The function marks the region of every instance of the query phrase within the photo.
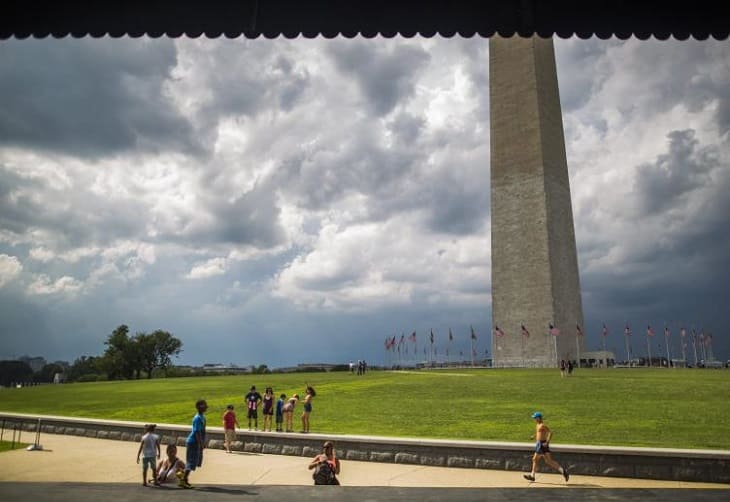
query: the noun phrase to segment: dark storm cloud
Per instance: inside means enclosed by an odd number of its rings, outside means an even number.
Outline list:
[[[277,204],[275,191],[269,186],[262,184],[247,192],[230,199],[213,195],[208,201],[206,209],[211,212],[211,223],[205,225],[205,229],[197,230],[190,237],[195,241],[201,241],[213,243],[248,244],[263,248],[274,246],[282,242],[284,237],[284,231],[279,222],[280,210]]]
[[[68,38],[40,40],[8,40],[0,44],[0,95],[7,97],[0,101],[0,144],[24,146],[61,152],[74,156],[107,156],[133,149],[152,151],[171,150],[190,152],[200,151],[191,126],[178,112],[164,91],[164,85],[176,63],[176,51],[172,41],[154,41],[90,39],[78,40]]]
[[[556,64],[559,77],[560,97],[562,109],[564,114],[580,108],[588,102],[596,88],[600,87],[605,78],[600,67],[602,58],[613,43],[595,39],[584,40],[576,39],[555,41]]]
[[[402,148],[385,148],[379,144],[377,136],[371,128],[366,128],[351,136],[346,143],[339,145],[319,145],[315,151],[307,153],[297,152],[283,160],[273,176],[273,182],[285,193],[294,198],[302,208],[313,210],[325,209],[351,193],[359,193],[377,198],[392,191],[400,193],[399,184],[414,168],[414,161],[421,156],[408,147]]]
[[[437,191],[428,199],[431,201],[429,215],[427,223],[430,230],[434,232],[466,236],[483,229],[489,218],[489,194],[483,187],[475,186],[468,187],[459,184],[457,180],[445,178]]]
[[[666,321],[676,335],[680,325],[702,327],[716,333],[724,331],[726,298],[730,298],[730,271],[727,267],[727,258],[730,254],[730,201],[727,196],[730,191],[730,172],[717,159],[730,148],[727,143],[704,146],[692,130],[671,131],[668,137],[667,152],[658,156],[654,163],[638,166],[634,194],[639,208],[625,224],[619,240],[609,244],[609,248],[619,248],[624,258],[613,266],[583,271],[581,278],[586,321],[600,326],[600,320],[611,320],[617,339],[613,343],[623,344],[621,332],[625,319],[630,322],[646,348],[644,333],[647,322],[659,329]],[[730,351],[730,338],[716,335],[713,341],[716,355]],[[680,350],[675,336],[673,352]]]
[[[354,78],[367,102],[378,116],[388,115],[396,105],[406,103],[414,91],[419,71],[428,63],[430,56],[421,48],[410,46],[394,46],[389,49],[381,49],[376,45],[361,41],[342,40],[342,43],[328,45],[329,53],[333,56],[338,69],[346,75]]]
[[[716,148],[699,148],[699,142],[695,137],[695,131],[689,129],[681,131],[672,131],[667,136],[669,143],[668,153],[660,155],[654,163],[642,165],[638,167],[635,185],[636,194],[642,204],[642,213],[654,214],[676,206],[678,198],[689,195],[696,189],[711,183],[710,172],[720,166]]]
[[[143,231],[145,223],[144,209],[133,200],[117,201],[112,204],[105,198],[87,191],[83,180],[78,180],[70,187],[59,188],[51,186],[48,180],[40,178],[23,178],[9,171],[0,164],[0,227],[20,236],[33,232],[42,231],[54,241],[44,243],[60,250],[89,245],[107,244],[119,238],[134,237]]]
[[[419,139],[420,136],[426,125],[426,120],[422,117],[418,117],[405,112],[403,112],[396,115],[388,125],[388,129],[401,144],[411,144]]]
[[[298,104],[310,86],[310,77],[307,69],[302,69],[283,51],[277,51],[275,45],[269,41],[247,41],[242,43],[232,42],[218,45],[215,53],[205,53],[205,59],[198,60],[195,72],[203,72],[202,81],[207,97],[202,99],[201,112],[207,121],[213,124],[221,117],[232,116],[243,116],[254,117],[263,110],[280,109],[284,111],[290,111]]]

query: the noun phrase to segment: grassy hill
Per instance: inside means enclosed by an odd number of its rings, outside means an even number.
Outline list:
[[[345,373],[275,374],[73,384],[0,390],[0,410],[5,411],[181,424],[189,424],[194,411],[194,401],[202,397],[209,402],[208,425],[220,425],[220,418],[227,404],[235,404],[241,425],[246,424],[243,397],[253,383],[261,393],[266,386],[273,386],[276,395],[298,393],[303,396],[306,382],[317,389],[311,420],[312,432],[528,442],[534,428],[530,415],[535,410],[542,411],[555,434],[554,443],[730,449],[730,437],[726,432],[730,407],[730,370],[664,369],[637,369],[578,370],[571,377],[561,378],[557,370],[451,370],[388,372],[371,372],[361,377]],[[295,431],[301,410],[300,404],[295,414]]]

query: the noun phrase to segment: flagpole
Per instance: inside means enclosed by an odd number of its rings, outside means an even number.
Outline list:
[[[607,368],[606,346],[606,335],[605,331],[602,331],[602,341],[604,360],[604,367]]]
[[[630,329],[628,327],[628,323],[626,324],[625,335],[625,341],[627,356],[627,361],[630,368],[631,365],[631,358],[629,344]]]
[[[580,348],[580,344],[579,341],[580,335],[578,334],[578,330],[576,330],[576,347],[578,359],[577,360],[578,368],[582,367],[581,366]]]
[[[648,367],[652,367],[651,351],[649,330],[647,328],[647,332],[646,336],[647,340],[648,356]]]
[[[522,339],[522,366],[525,367],[525,337],[523,333],[521,337]]]
[[[671,365],[670,352],[670,340],[671,334],[666,325],[665,326],[665,342],[667,353],[667,367],[674,367]]]
[[[471,366],[474,367],[474,341],[473,337],[470,337],[471,355]]]
[[[699,336],[698,337],[700,348],[699,352],[700,360],[701,361],[706,361],[706,358],[704,352],[704,335],[702,331],[701,331]]]
[[[682,326],[680,329],[680,341],[682,354],[682,358],[686,368],[686,340],[685,342],[686,335],[686,331]]]

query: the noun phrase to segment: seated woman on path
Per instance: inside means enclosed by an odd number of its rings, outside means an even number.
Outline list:
[[[292,425],[292,418],[294,409],[299,398],[298,394],[294,394],[287,402],[282,409],[284,414],[285,426],[285,432],[293,432]]]
[[[185,465],[184,461],[177,457],[177,446],[174,444],[169,444],[166,448],[166,458],[160,462],[157,468],[157,482],[162,483],[177,482],[184,474]]]
[[[341,485],[336,477],[340,472],[340,464],[339,460],[335,455],[333,443],[330,441],[326,441],[323,446],[323,453],[316,456],[308,466],[309,470],[315,469],[313,475],[314,485]]]

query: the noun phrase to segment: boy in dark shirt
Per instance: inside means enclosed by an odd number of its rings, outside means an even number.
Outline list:
[[[251,386],[249,393],[245,396],[248,412],[248,430],[251,431],[251,424],[252,418],[254,421],[254,426],[257,431],[257,410],[262,400],[262,396],[256,390],[256,386]]]

